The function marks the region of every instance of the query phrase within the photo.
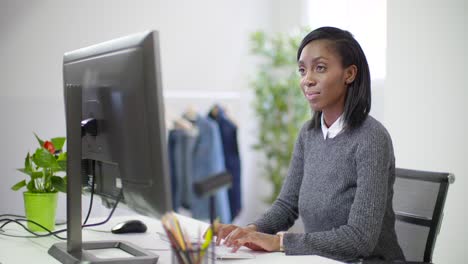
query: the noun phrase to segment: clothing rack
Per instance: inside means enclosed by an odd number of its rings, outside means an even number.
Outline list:
[[[184,114],[189,106],[194,108],[200,114],[206,115],[214,104],[220,104],[230,113],[239,113],[245,106],[242,99],[244,97],[243,92],[235,91],[203,90],[204,89],[184,90],[167,90],[163,91],[166,120],[166,128],[172,128],[172,121],[177,119]]]
[[[176,125],[177,130],[171,130],[169,136],[169,148],[174,162],[173,167],[173,191],[174,207],[191,209],[193,216],[198,219],[208,219],[208,213],[208,200],[191,198],[189,192],[192,180],[196,181],[204,179],[205,175],[209,175],[226,171],[232,171],[235,176],[235,185],[230,189],[220,190],[216,195],[216,210],[222,221],[228,223],[237,215],[241,207],[240,194],[241,190],[240,179],[240,167],[237,140],[233,141],[231,132],[226,132],[225,137],[220,134],[221,130],[216,129],[217,134],[210,130],[215,127],[209,122],[214,122],[218,128],[218,123],[207,116],[212,107],[217,104],[229,112],[238,114],[242,109],[243,103],[241,92],[200,90],[196,91],[187,90],[165,91],[164,96],[166,114],[167,128],[171,128]],[[220,121],[223,125],[223,131],[232,131],[232,124],[236,125],[235,121]],[[192,153],[194,161],[180,156],[180,153]],[[197,117],[192,119],[186,116],[192,112]],[[192,163],[197,165],[192,169],[188,170],[186,166],[193,167]],[[178,129],[184,128],[188,128],[185,133]],[[193,136],[200,138],[195,142]],[[227,148],[223,148],[223,143],[227,144]],[[206,121],[198,118],[209,118]],[[225,113],[224,116],[231,120]],[[195,129],[191,130],[193,124]]]

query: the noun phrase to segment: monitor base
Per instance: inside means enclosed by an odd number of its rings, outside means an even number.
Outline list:
[[[86,242],[82,243],[82,249],[78,252],[67,252],[67,242],[54,244],[48,251],[49,254],[62,263],[66,264],[85,263],[93,264],[94,263],[102,263],[125,264],[131,263],[140,264],[152,264],[157,263],[159,256],[156,255],[135,245],[125,241],[97,241],[95,242]],[[133,256],[134,257],[116,258],[99,258],[90,252],[92,250],[111,249],[113,248],[120,249]]]

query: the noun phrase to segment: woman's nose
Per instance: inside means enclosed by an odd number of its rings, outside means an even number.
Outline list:
[[[316,83],[315,79],[312,73],[309,71],[304,77],[303,81],[305,86],[314,86]]]

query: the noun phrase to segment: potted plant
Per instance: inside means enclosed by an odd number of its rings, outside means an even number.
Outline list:
[[[299,77],[297,70],[296,53],[302,38],[309,30],[303,29],[291,34],[278,33],[270,36],[261,31],[255,32],[251,35],[251,52],[261,60],[256,77],[251,84],[255,94],[254,105],[255,112],[259,122],[258,141],[254,149],[262,153],[265,159],[262,167],[265,175],[273,186],[273,192],[265,201],[270,204],[275,200],[279,193],[288,168],[297,135],[302,124],[311,117],[311,111],[299,87]]]
[[[65,142],[65,137],[59,137],[53,138],[49,141],[44,141],[34,134],[39,144],[39,146],[32,155],[28,151],[24,163],[24,168],[17,170],[29,176],[29,179],[24,179],[12,186],[11,189],[16,191],[24,187],[27,189],[23,194],[25,207],[26,218],[40,224],[51,231],[55,228],[55,220],[58,192],[66,192],[66,173],[67,153],[62,150]],[[28,221],[28,228],[32,231],[46,231],[37,225]]]

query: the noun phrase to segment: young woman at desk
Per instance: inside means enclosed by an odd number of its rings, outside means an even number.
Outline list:
[[[279,196],[270,209],[259,219],[245,228],[229,224],[220,224],[217,230],[217,244],[224,238],[224,243],[235,251],[242,246],[246,246],[254,250],[283,251],[288,255],[317,255],[340,260],[370,259],[395,260],[405,260],[394,230],[395,218],[392,206],[393,186],[395,175],[395,162],[391,138],[384,126],[368,114],[371,106],[370,75],[366,58],[359,44],[348,31],[330,27],[323,27],[310,32],[302,41],[297,54],[298,70],[301,76],[300,86],[315,115],[302,126],[295,145],[288,173]],[[305,233],[292,233],[284,232],[292,226],[300,214],[305,227]]]

